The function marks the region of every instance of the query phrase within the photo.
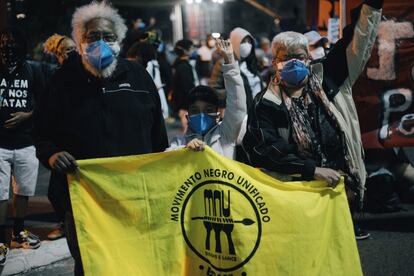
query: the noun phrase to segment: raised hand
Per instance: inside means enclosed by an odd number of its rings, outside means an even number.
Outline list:
[[[235,62],[234,53],[233,47],[230,41],[231,40],[216,39],[216,42],[217,48],[220,54],[224,59],[226,64],[234,63]]]

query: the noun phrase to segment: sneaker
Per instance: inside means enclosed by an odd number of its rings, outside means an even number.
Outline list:
[[[7,255],[9,251],[8,247],[6,247],[8,246],[2,243],[0,243],[0,266],[4,266],[6,263]]]
[[[35,249],[36,249],[40,247],[40,240],[37,236],[26,230],[23,230],[25,231],[21,231],[18,235],[12,237],[11,246],[13,248]]]
[[[61,238],[65,236],[64,227],[63,223],[59,223],[58,227],[52,231],[47,235],[47,238],[50,240],[56,240]]]
[[[355,230],[355,236],[356,240],[364,240],[369,238],[370,237],[370,233],[367,232],[358,227],[356,227]]]

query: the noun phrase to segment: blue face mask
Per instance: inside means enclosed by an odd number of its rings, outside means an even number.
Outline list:
[[[161,42],[158,47],[157,50],[158,53],[163,53],[165,49],[165,44]]]
[[[190,56],[190,59],[196,60],[198,58],[198,54],[197,51],[193,51]]]
[[[206,134],[216,123],[217,115],[216,113],[199,113],[194,115],[188,116],[188,124],[190,129],[199,134],[202,135]]]
[[[299,85],[309,74],[310,73],[304,62],[297,60],[294,59],[286,63],[283,68],[281,72],[281,80],[283,81],[290,86],[294,87]]]
[[[101,40],[88,44],[85,50],[85,55],[89,63],[98,70],[102,70],[109,66],[114,60],[114,53],[110,46],[105,42],[101,39]]]
[[[144,22],[140,22],[137,27],[139,28],[137,29],[145,29],[146,25]]]

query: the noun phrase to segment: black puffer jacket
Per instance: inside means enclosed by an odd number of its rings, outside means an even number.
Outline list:
[[[83,159],[141,154],[163,151],[169,145],[157,90],[150,76],[143,67],[135,63],[120,59],[113,75],[107,79],[98,79],[89,74],[84,68],[79,57],[63,65],[51,79],[49,93],[39,107],[39,112],[36,116],[37,128],[37,154],[40,160],[44,165],[48,166],[48,159],[55,153],[62,151],[67,151],[77,159]]]

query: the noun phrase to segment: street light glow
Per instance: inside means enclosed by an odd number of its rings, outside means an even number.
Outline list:
[[[193,2],[193,0],[186,0],[187,4],[192,4]]]
[[[216,32],[214,33],[212,33],[211,36],[216,39],[220,38],[221,36],[221,34]]]

